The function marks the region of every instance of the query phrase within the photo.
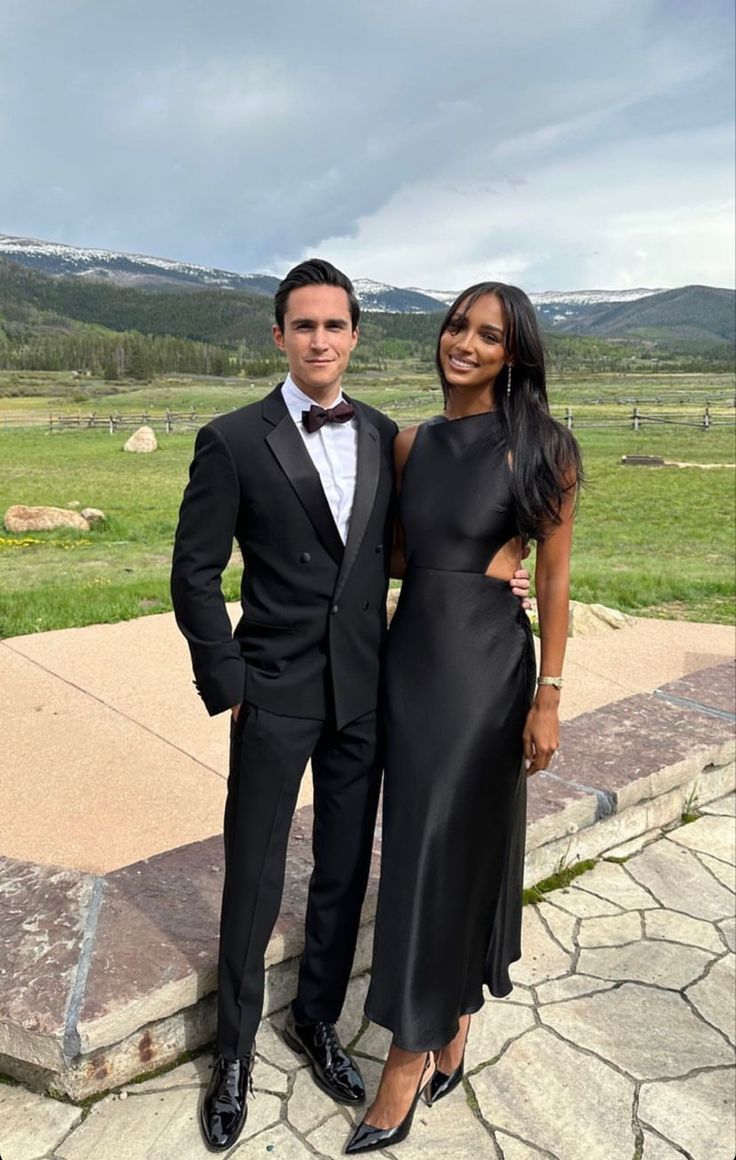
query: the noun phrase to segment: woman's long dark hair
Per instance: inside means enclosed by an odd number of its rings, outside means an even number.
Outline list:
[[[455,318],[462,316],[481,297],[492,294],[500,301],[504,316],[504,346],[511,362],[511,390],[507,395],[508,373],[506,368],[499,373],[493,386],[495,407],[505,428],[511,454],[512,488],[520,531],[526,536],[543,540],[545,528],[560,523],[562,502],[567,490],[583,482],[582,461],[577,443],[570,431],[551,417],[547,397],[544,350],[535,310],[527,295],[518,287],[496,282],[484,282],[473,285],[460,294],[450,307],[441,325],[436,354],[436,361],[446,405],[453,389],[444,377],[440,360],[440,339]]]

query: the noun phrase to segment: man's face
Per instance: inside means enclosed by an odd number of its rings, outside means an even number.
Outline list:
[[[329,405],[338,395],[342,377],[358,339],[358,330],[353,330],[347,293],[342,288],[325,285],[310,285],[293,290],[287,299],[283,332],[277,325],[273,326],[274,340],[278,348],[286,353],[290,373],[295,383],[308,395],[323,405]]]

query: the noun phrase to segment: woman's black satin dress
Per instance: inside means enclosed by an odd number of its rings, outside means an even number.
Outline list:
[[[535,656],[529,620],[507,582],[484,575],[497,550],[519,533],[513,511],[507,448],[497,413],[486,413],[449,421],[441,417],[421,425],[409,456],[400,497],[400,517],[404,532],[407,567],[398,606],[389,632],[385,687],[386,757],[384,788],[382,862],[371,983],[366,1002],[367,1018],[393,1031],[395,1043],[409,1051],[438,1050],[457,1034],[459,1016],[482,1007],[484,982],[494,996],[504,996],[511,990],[507,966],[519,958],[526,803],[522,734],[535,687]]]

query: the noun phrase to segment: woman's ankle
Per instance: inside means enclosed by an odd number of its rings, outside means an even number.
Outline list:
[[[375,1100],[365,1115],[365,1121],[374,1126],[387,1128],[395,1126],[406,1116],[427,1068],[427,1079],[431,1073],[427,1067],[428,1052],[411,1053],[392,1046],[386,1061]]]
[[[436,1060],[438,1070],[445,1074],[449,1074],[459,1067],[464,1055],[468,1037],[471,1015],[462,1015],[459,1019],[458,1031],[452,1040],[437,1053]]]

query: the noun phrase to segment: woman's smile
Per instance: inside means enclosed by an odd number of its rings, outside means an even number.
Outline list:
[[[457,355],[451,354],[449,358],[450,365],[459,370],[472,370],[476,369],[478,364],[468,359],[463,358]]]

